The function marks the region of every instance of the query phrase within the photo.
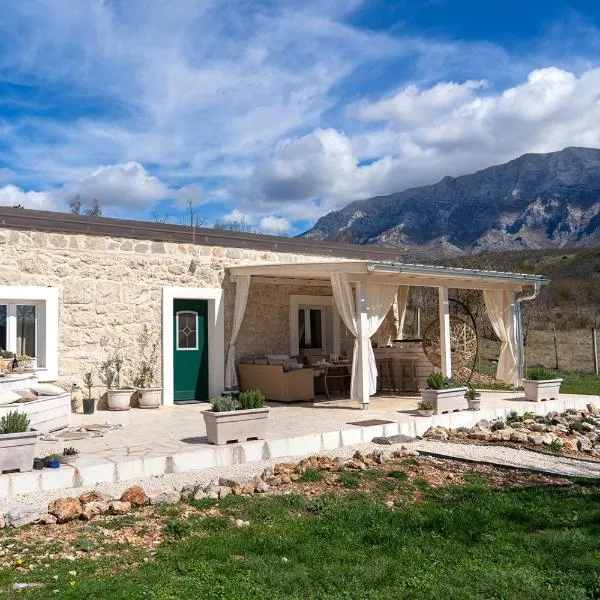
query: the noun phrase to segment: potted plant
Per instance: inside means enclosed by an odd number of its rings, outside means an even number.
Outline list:
[[[134,381],[134,385],[137,389],[139,408],[157,408],[161,405],[162,395],[162,387],[154,387],[155,379],[155,372],[158,359],[158,342],[154,340],[151,332],[147,325],[144,325],[143,329],[138,338],[138,352],[139,356],[138,371]]]
[[[24,354],[17,356],[17,360],[20,370],[27,371],[34,371],[34,358],[30,356]]]
[[[425,400],[421,400],[418,404],[418,408],[417,412],[419,416],[428,417],[432,417],[435,407],[433,403]]]
[[[264,406],[265,402],[265,397],[263,393],[257,390],[249,390],[240,393],[238,399],[228,396],[219,396],[213,399],[211,409],[203,412],[206,428],[209,443],[220,445],[232,442],[256,439],[264,439],[266,434],[267,420],[269,413],[269,408]]]
[[[93,414],[95,409],[95,400],[92,396],[92,389],[94,385],[93,378],[93,373],[91,370],[85,372],[83,376],[84,385],[87,389],[87,398],[83,398],[83,414]]]
[[[473,387],[469,387],[465,394],[467,401],[469,410],[477,411],[480,410],[480,406],[481,400],[480,401],[481,394],[474,389]]]
[[[131,400],[132,388],[122,387],[122,375],[124,363],[123,359],[119,352],[115,350],[114,354],[100,364],[100,368],[101,378],[107,389],[108,406],[109,410],[129,410]]]
[[[523,384],[526,400],[536,402],[546,400],[558,399],[561,384],[563,379],[558,377],[556,372],[545,367],[533,367],[527,370],[527,378],[523,380]]]
[[[71,464],[72,461],[78,458],[80,452],[76,448],[72,447],[67,447],[63,449],[63,453],[60,458],[60,462],[64,464]]]
[[[35,449],[38,436],[38,432],[29,429],[30,422],[28,416],[24,413],[17,411],[11,411],[0,419],[0,472],[7,470],[31,471],[33,467],[33,462],[35,454]]]
[[[466,403],[465,394],[467,388],[456,383],[452,380],[445,377],[439,372],[432,372],[426,380],[427,385],[426,389],[421,390],[421,395],[423,400],[431,403],[434,407],[434,414],[440,414],[446,412],[450,412],[466,408]]]

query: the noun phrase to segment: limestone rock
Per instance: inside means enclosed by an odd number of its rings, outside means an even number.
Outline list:
[[[21,527],[38,521],[46,511],[35,507],[15,507],[10,509],[5,513],[4,518],[6,526],[13,527]]]
[[[469,438],[484,441],[489,440],[492,432],[488,429],[474,428],[469,434]]]
[[[526,433],[521,431],[513,430],[510,437],[510,441],[518,443],[527,443],[528,439],[528,437]]]
[[[6,527],[6,523],[3,515],[1,513],[0,516],[0,530],[5,528]]]
[[[173,504],[178,503],[181,499],[181,493],[178,491],[173,489],[171,490],[166,490],[153,494],[149,495],[149,500],[151,505],[167,504]]]
[[[359,470],[363,471],[368,469],[367,465],[363,462],[358,459],[354,458],[345,463],[345,467],[348,469],[355,470]]]
[[[586,407],[589,413],[595,416],[598,416],[599,414],[598,409],[595,404],[596,403],[591,402],[587,404]]]
[[[81,518],[84,520],[91,520],[93,517],[101,515],[109,510],[109,503],[101,500],[97,500],[86,503],[83,507]]]
[[[208,494],[201,488],[195,491],[193,498],[197,501],[203,500],[208,498]]]
[[[53,525],[57,523],[57,517],[54,515],[49,513],[45,513],[47,514],[42,515],[39,520],[38,522],[41,524],[48,525]]]
[[[149,498],[141,486],[137,485],[129,488],[124,491],[120,498],[121,502],[129,503],[132,506],[143,506],[149,504],[150,500]]]
[[[293,463],[278,463],[272,468],[272,472],[268,473],[267,477],[268,476],[285,474],[289,475],[295,471],[296,465]],[[269,470],[271,468],[266,468],[265,472]]]
[[[265,493],[269,488],[270,486],[264,481],[262,481],[256,485],[255,490],[258,493]]]
[[[527,439],[528,443],[539,446],[543,445],[543,439],[541,435],[532,433],[532,434],[527,435]]]
[[[232,489],[230,487],[226,486],[221,486],[219,489],[218,494],[218,498],[221,499],[225,498],[227,496],[232,493]]]
[[[189,484],[187,484],[182,487],[180,491],[181,497],[184,500],[188,500],[194,496],[196,490],[196,486]]]
[[[78,498],[70,497],[66,497],[64,498],[59,498],[49,504],[48,511],[51,514],[55,515],[58,523],[65,523],[79,518],[82,513],[83,508]]]
[[[114,499],[111,495],[96,490],[89,492],[85,493],[79,496],[79,501],[84,505],[88,503],[96,501],[105,502],[109,502]]]
[[[266,483],[270,486],[278,486],[282,485],[282,480],[280,476],[271,476],[273,477],[268,477],[265,479]]]
[[[591,441],[587,436],[581,436],[578,441],[579,450],[583,452],[589,452],[593,449],[593,445]]]
[[[510,441],[511,437],[514,432],[512,429],[508,428],[509,429],[504,429],[498,430],[491,432],[490,437],[490,441]]]
[[[563,449],[564,451],[573,452],[577,452],[578,450],[578,443],[576,438],[566,437],[561,440],[563,444]]]
[[[109,509],[112,514],[117,515],[122,515],[128,513],[131,509],[132,506],[130,502],[126,501],[120,501],[114,500],[109,503]]]

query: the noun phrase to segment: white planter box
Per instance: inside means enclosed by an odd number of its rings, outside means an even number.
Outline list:
[[[467,409],[468,405],[465,396],[467,389],[465,386],[458,388],[451,388],[439,390],[427,389],[421,390],[421,395],[424,401],[432,403],[435,407],[434,414],[438,415],[444,413]]]
[[[34,461],[36,444],[39,433],[35,430],[21,433],[0,434],[0,471],[17,470],[21,472],[32,471]]]
[[[141,408],[148,409],[156,408],[160,407],[162,400],[162,388],[138,388],[137,391],[139,407]]]
[[[558,399],[561,384],[564,379],[542,380],[528,380],[523,380],[523,384],[526,400],[535,402]]]
[[[264,439],[266,435],[267,421],[270,409],[267,407],[262,408],[219,412],[215,412],[208,410],[203,412],[207,433],[208,441],[213,444],[221,445],[229,443],[254,439]]]
[[[30,421],[30,427],[40,433],[47,433],[51,431],[68,427],[70,423],[71,411],[71,398],[69,392],[55,396],[41,396],[36,400],[25,403],[16,403],[0,406],[0,417],[4,416],[10,412],[15,410],[27,414]]]
[[[107,394],[108,406],[109,410],[119,411],[128,410],[130,409],[131,398],[133,393],[133,389],[108,389]]]

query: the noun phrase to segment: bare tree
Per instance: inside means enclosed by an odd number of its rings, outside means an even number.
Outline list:
[[[220,219],[216,220],[214,224],[214,229],[225,230],[237,232],[254,233],[255,230],[243,217],[242,219],[233,220],[229,221],[224,221]]]
[[[99,204],[98,200],[94,198],[92,201],[92,205],[88,208],[83,209],[83,213],[85,216],[98,217],[102,215],[102,211]]]
[[[151,215],[154,222],[160,224],[168,224],[170,220],[170,219],[169,215],[165,214],[160,214],[155,212]]]
[[[191,199],[186,201],[186,212],[185,216],[180,219],[180,224],[186,226],[193,228],[197,228],[202,227],[205,223],[205,218],[200,215],[199,216],[197,204],[196,206]]]
[[[68,200],[68,204],[71,213],[77,215],[81,214],[82,202],[80,196],[81,195],[77,195],[72,198]]]

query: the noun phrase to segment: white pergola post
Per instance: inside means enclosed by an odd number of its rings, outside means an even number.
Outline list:
[[[448,378],[452,377],[451,352],[450,318],[448,292],[448,287],[439,287],[439,309],[440,331],[440,344],[441,366],[441,371],[443,376]]]
[[[370,401],[369,390],[369,375],[368,352],[369,337],[365,334],[368,330],[367,323],[367,312],[366,302],[362,293],[362,286],[361,282],[357,282],[355,287],[356,299],[357,341],[358,339],[358,372],[360,379],[359,399],[364,410],[368,407]]]

